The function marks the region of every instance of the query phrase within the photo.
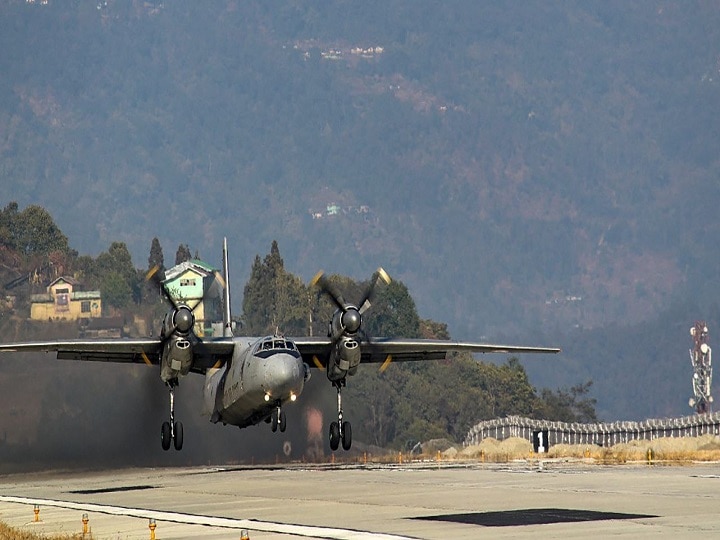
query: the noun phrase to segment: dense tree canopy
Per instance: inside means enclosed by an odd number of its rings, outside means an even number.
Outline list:
[[[17,202],[11,202],[0,213],[0,244],[17,251],[26,256],[40,255],[45,256],[54,251],[59,251],[65,253],[69,250],[68,240],[55,223],[52,217],[46,209],[36,205],[31,205],[19,212]]]

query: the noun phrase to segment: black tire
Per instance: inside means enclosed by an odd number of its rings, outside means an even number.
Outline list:
[[[329,433],[329,437],[330,447],[333,452],[338,449],[340,442],[340,433],[339,426],[338,422],[333,421],[330,425]]]
[[[287,425],[286,424],[286,417],[285,412],[281,410],[279,414],[279,430],[284,433],[286,429]]]
[[[183,426],[182,422],[176,422],[174,426],[174,446],[175,450],[180,451],[183,446]]]
[[[347,451],[351,448],[352,442],[352,429],[349,421],[343,422],[342,439],[342,445],[343,449]]]
[[[161,441],[163,450],[167,451],[170,447],[171,443],[171,427],[169,422],[163,422],[161,429]]]
[[[271,428],[272,432],[276,432],[278,428],[278,411],[274,410],[271,415]]]

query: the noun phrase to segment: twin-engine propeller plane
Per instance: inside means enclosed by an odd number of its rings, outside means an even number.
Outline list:
[[[321,271],[311,282],[331,298],[337,308],[330,320],[327,337],[305,337],[289,338],[278,335],[262,337],[238,337],[232,335],[227,242],[225,238],[223,249],[223,323],[223,337],[201,338],[194,333],[194,306],[174,300],[167,290],[162,289],[172,305],[165,317],[160,338],[64,340],[8,343],[0,344],[0,352],[57,352],[57,358],[87,361],[142,363],[159,367],[160,378],[169,388],[170,415],[161,428],[161,448],[181,450],[183,443],[183,424],[175,420],[174,391],[180,379],[190,373],[205,374],[204,411],[212,422],[245,427],[263,422],[270,423],[273,431],[286,429],[286,418],[282,406],[299,398],[313,367],[323,369],[337,392],[337,420],[329,425],[329,443],[334,452],[340,445],[348,451],[352,443],[351,423],[343,420],[342,391],[348,376],[355,375],[360,362],[386,364],[391,361],[418,361],[443,359],[448,351],[464,351],[474,353],[558,353],[558,348],[512,346],[425,339],[368,338],[362,329],[362,315],[369,308],[375,285],[381,280],[389,283],[390,277],[380,268],[359,305],[348,303]]]

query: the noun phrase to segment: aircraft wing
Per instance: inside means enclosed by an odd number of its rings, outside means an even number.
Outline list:
[[[129,363],[144,363],[148,365],[159,365],[161,351],[163,343],[160,339],[146,338],[136,338],[134,339],[91,339],[57,340],[28,342],[0,343],[0,353],[7,352],[55,352],[58,359],[65,359],[87,361]],[[198,373],[204,373],[206,369],[224,364],[232,355],[234,345],[232,340],[221,338],[199,341],[193,345],[193,364],[191,371]]]
[[[379,338],[361,343],[361,363],[384,363],[390,354],[393,361],[413,361],[436,360],[445,359],[447,352],[494,353],[506,353],[510,354],[531,353],[560,353],[560,348],[534,347],[490,344],[444,340]],[[325,367],[332,345],[330,338],[308,338],[292,338],[306,362],[311,366]]]

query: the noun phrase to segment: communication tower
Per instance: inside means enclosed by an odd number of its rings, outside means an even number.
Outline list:
[[[689,406],[694,408],[698,414],[703,414],[711,412],[711,405],[713,401],[711,394],[712,371],[711,356],[711,349],[708,343],[708,329],[705,321],[697,321],[690,330],[693,341],[693,347],[689,350],[693,369],[693,376],[692,381],[694,396],[689,399]]]

